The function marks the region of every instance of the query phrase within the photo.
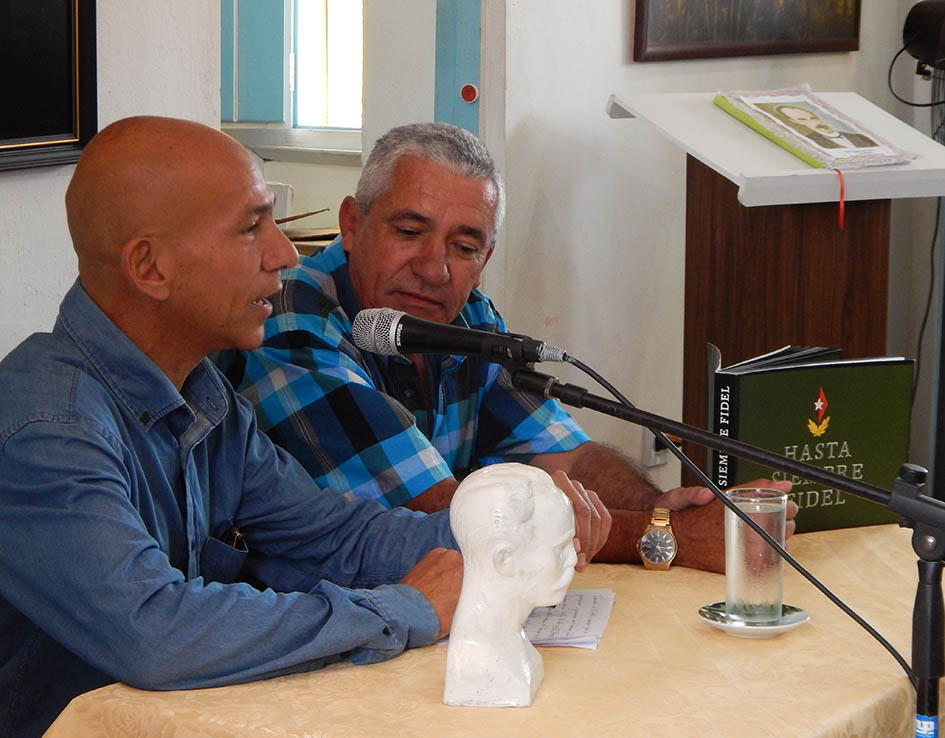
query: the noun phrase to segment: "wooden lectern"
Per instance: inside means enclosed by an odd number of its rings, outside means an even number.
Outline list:
[[[687,153],[687,196],[683,392],[683,423],[705,428],[707,424],[708,400],[707,341],[718,346],[727,365],[790,343],[842,348],[846,357],[885,355],[891,198],[945,196],[945,148],[853,92],[816,93],[884,139],[920,156],[911,163],[844,171],[845,228],[839,229],[840,178],[834,170],[814,169],[712,104],[714,93],[656,94],[636,96],[623,103],[612,95],[607,108],[612,117],[637,117],[647,121]],[[687,443],[684,451],[706,470],[706,450]],[[698,483],[695,476],[683,469],[683,485]]]

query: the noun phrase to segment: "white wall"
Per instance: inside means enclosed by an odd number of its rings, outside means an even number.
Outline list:
[[[576,3],[569,0],[506,0],[505,168],[508,188],[508,215],[503,249],[489,264],[486,283],[513,329],[549,340],[593,366],[642,408],[678,419],[681,415],[685,208],[685,155],[642,120],[609,120],[604,111],[609,93],[625,98],[637,93],[729,89],[766,89],[808,81],[816,91],[853,90],[896,115],[905,113],[886,90],[886,66],[901,44],[901,28],[910,0],[863,0],[859,52],[668,62],[632,62],[633,4],[623,0]],[[592,435],[637,453],[642,445],[642,430],[580,409],[576,414]],[[914,235],[897,207],[894,284],[911,278]],[[902,352],[909,343],[911,316],[895,311],[900,324],[889,331]],[[655,473],[658,482],[668,486],[679,478],[675,460]],[[564,367],[559,375],[598,392],[592,381]],[[907,85],[911,61],[902,60]]]
[[[172,0],[156,3],[145,0],[97,0],[99,127],[132,114],[158,114],[189,118],[218,127],[220,115],[219,92],[220,77],[219,2]],[[60,301],[76,277],[76,264],[67,233],[63,201],[73,165],[0,172],[0,358],[32,332],[51,329]]]
[[[433,120],[434,106],[436,16],[436,0],[363,0],[364,35],[363,136],[364,159],[369,153],[374,141],[392,127],[413,122]]]
[[[344,196],[354,193],[361,170],[360,166],[347,166],[274,161],[267,161],[263,167],[267,182],[281,182],[292,186],[292,203],[290,215],[316,211],[325,208],[330,210],[287,224],[286,228],[337,228],[339,206]]]

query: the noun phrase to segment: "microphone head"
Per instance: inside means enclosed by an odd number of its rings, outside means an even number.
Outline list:
[[[361,349],[380,355],[400,355],[395,342],[395,331],[400,320],[406,313],[388,308],[370,308],[359,311],[353,322],[353,339],[356,346]]]

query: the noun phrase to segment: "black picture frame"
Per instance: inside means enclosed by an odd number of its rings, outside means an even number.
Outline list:
[[[29,2],[9,2],[0,4],[0,64],[6,81],[3,104],[0,108],[0,170],[67,164],[77,161],[83,147],[97,131],[95,0],[29,0]]]
[[[735,5],[729,0],[636,0],[633,52],[634,61],[657,61],[757,55],[853,51],[859,48],[861,0],[840,0],[830,3],[825,0],[742,0]]]

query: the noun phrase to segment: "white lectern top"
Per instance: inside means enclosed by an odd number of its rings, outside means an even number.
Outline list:
[[[625,103],[612,95],[608,103],[608,112],[613,118],[638,117],[650,123],[675,144],[737,185],[739,202],[745,206],[755,206],[838,201],[840,197],[840,180],[835,170],[813,168],[713,104],[714,93],[662,93],[633,96]],[[819,96],[861,123],[866,128],[903,149],[920,156],[909,163],[843,170],[845,200],[866,200],[915,197],[936,197],[945,195],[945,147],[853,92],[817,92]]]

